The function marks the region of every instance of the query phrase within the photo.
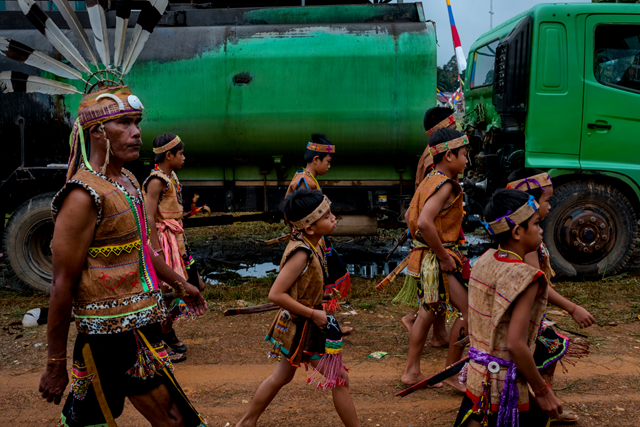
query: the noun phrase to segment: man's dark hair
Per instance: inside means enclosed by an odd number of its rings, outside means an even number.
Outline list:
[[[509,183],[531,177],[540,174],[544,173],[544,171],[539,169],[533,168],[522,168],[513,172],[509,175],[507,180]],[[541,188],[535,188],[527,190],[526,183],[517,190],[525,190],[526,193],[534,196],[538,202],[543,192]]]
[[[168,133],[157,136],[152,143],[154,148],[158,148],[163,146],[167,144],[177,137],[176,135],[171,133]],[[163,161],[166,157],[167,153],[171,153],[175,156],[178,152],[178,151],[184,148],[184,143],[181,141],[173,148],[165,152],[161,153],[155,155],[155,163],[157,164]]]
[[[304,155],[304,159],[306,163],[310,163],[313,161],[314,157],[318,156],[321,161],[330,153],[324,153],[313,151],[307,149]],[[326,145],[335,145],[329,140],[325,134],[312,134],[310,142]],[[333,153],[329,154],[333,156]]]
[[[439,144],[453,140],[464,136],[465,135],[461,132],[453,129],[445,128],[439,130],[433,134],[429,141],[429,146],[433,147]],[[443,152],[433,157],[434,165],[439,163],[443,159],[447,152]],[[459,152],[462,147],[458,147],[458,148],[451,150],[452,154],[453,154],[457,157]]]
[[[309,190],[304,188],[293,191],[282,203],[281,209],[289,221],[294,222],[301,220],[310,214],[321,204],[324,199],[322,192],[315,190]]]
[[[426,132],[453,114],[454,110],[450,108],[444,107],[435,107],[426,111],[423,122],[424,128]]]
[[[490,223],[510,213],[513,213],[527,203],[530,195],[522,191],[510,189],[498,189],[485,207],[485,221]],[[510,223],[510,230],[491,237],[498,243],[502,244],[506,243],[511,237],[511,231],[512,226]],[[528,219],[519,225],[524,229],[528,229]]]

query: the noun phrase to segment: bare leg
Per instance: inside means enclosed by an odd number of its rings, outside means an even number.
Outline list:
[[[280,361],[282,362],[277,363],[273,373],[268,378],[264,380],[258,388],[251,402],[247,411],[240,421],[237,423],[236,427],[251,426],[255,426],[258,419],[283,386],[289,383],[293,378],[297,369],[291,365],[285,360]]]
[[[352,398],[350,394],[348,373],[343,369],[341,374],[341,378],[347,381],[346,385],[334,387],[332,390],[333,401],[335,409],[343,423],[347,427],[359,427],[360,425]],[[311,363],[314,368],[318,365],[319,360],[312,360]]]
[[[401,321],[403,325],[407,330],[407,332],[411,333],[411,329],[417,317],[418,311],[417,309],[416,309],[404,316]]]
[[[425,379],[420,370],[420,361],[424,345],[427,338],[428,331],[437,316],[431,310],[420,309],[410,333],[409,352],[406,366],[401,378],[402,382],[407,385],[413,385]]]
[[[453,345],[458,341],[466,336],[468,332],[468,290],[452,275],[448,275],[451,304],[462,313],[461,317],[456,320],[452,328],[450,335],[449,348],[445,366],[449,366],[461,359],[464,348]],[[449,385],[462,392],[466,392],[466,387],[459,383],[456,375],[442,382]]]
[[[442,314],[436,317],[433,327],[433,333],[431,341],[431,346],[435,348],[443,347],[449,344],[449,335],[446,330],[446,316]]]
[[[169,391],[166,385],[162,384],[149,392],[141,395],[131,396],[127,396],[134,406],[150,423],[154,427],[179,427],[184,426],[183,417],[176,403],[172,399]]]
[[[477,421],[470,419],[469,419],[465,427],[482,427],[480,423]]]

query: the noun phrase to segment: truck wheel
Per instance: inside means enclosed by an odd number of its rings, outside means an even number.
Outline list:
[[[616,274],[625,266],[633,251],[637,235],[637,225],[635,212],[626,196],[612,185],[588,181],[569,183],[556,188],[551,203],[552,209],[544,223],[544,240],[550,252],[552,266],[557,274],[567,276],[584,276],[591,277]]]
[[[19,206],[17,210],[13,212],[5,229],[3,241],[3,252],[10,275],[9,282],[15,287],[49,293],[51,288],[52,272],[51,242],[53,234],[54,225],[51,213],[51,202],[55,193],[47,193],[36,196]]]

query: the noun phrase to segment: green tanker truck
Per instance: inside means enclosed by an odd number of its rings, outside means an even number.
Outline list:
[[[238,2],[215,2],[217,9],[204,5],[170,5],[126,80],[146,106],[142,129],[144,145],[140,160],[127,167],[143,179],[153,166],[151,142],[156,135],[167,132],[179,134],[186,143],[187,162],[180,176],[187,201],[196,193],[214,212],[254,212],[243,219],[277,220],[288,182],[303,165],[304,147],[312,132],[326,133],[338,148],[331,171],[320,184],[333,202],[333,209],[343,217],[344,233],[375,234],[378,225],[397,227],[412,194],[416,163],[428,140],[421,125],[425,110],[436,103],[436,37],[434,24],[426,19],[422,4],[348,4],[324,6],[259,7],[237,8]],[[0,214],[10,214],[3,238],[3,251],[9,273],[34,290],[48,291],[51,277],[51,255],[49,247],[53,227],[49,208],[52,195],[63,186],[68,150],[68,139],[80,97],[0,93],[0,132],[3,141],[0,163]],[[15,40],[53,55],[53,48],[10,1],[3,1],[0,13],[0,36]],[[38,71],[0,56],[0,69],[34,74]],[[239,220],[218,214],[190,225],[210,225]],[[63,31],[67,28],[58,11],[48,13]],[[77,12],[86,32],[91,33],[87,12]],[[107,12],[108,27],[115,28],[115,12]],[[138,16],[134,11],[128,25],[132,29]],[[283,2],[261,2],[267,6]],[[82,11],[82,1],[74,4]]]
[[[548,170],[554,181],[553,208],[544,225],[544,240],[550,251],[554,270],[567,276],[616,274],[626,264],[636,246],[638,213],[640,209],[640,149],[638,145],[640,100],[640,5],[622,4],[542,4],[515,17],[481,36],[471,47],[466,75],[466,128],[472,137],[475,156],[474,166],[468,176],[469,211],[481,216],[483,202],[494,189],[504,187],[509,172],[524,165]]]

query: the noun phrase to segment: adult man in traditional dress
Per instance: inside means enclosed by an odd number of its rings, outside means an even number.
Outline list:
[[[184,298],[196,314],[201,315],[207,306],[199,291],[166,265],[162,257],[153,252],[148,244],[146,212],[139,185],[133,175],[123,168],[123,163],[136,160],[142,143],[139,124],[142,114],[142,103],[126,86],[104,88],[84,96],[79,107],[79,118],[74,127],[74,140],[82,131],[91,141],[88,163],[72,158],[79,148],[73,149],[67,184],[54,198],[52,207],[55,224],[52,246],[53,274],[48,325],[48,361],[39,386],[43,398],[58,404],[68,383],[67,366],[67,340],[72,308],[78,332],[72,359],[72,386],[58,426],[115,425],[114,419],[122,413],[124,398],[128,397],[138,411],[153,425],[200,426],[203,422],[180,388],[172,374],[172,366],[160,337],[160,323],[165,317],[165,309],[157,278],[173,285],[177,293],[188,294]]]

